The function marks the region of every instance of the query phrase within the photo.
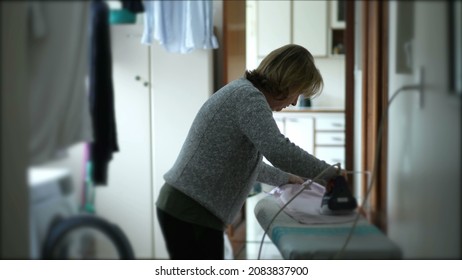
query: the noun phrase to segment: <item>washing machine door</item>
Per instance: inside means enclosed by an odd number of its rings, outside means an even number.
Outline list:
[[[98,216],[83,214],[61,219],[53,223],[45,240],[42,255],[42,259],[134,259],[134,253],[128,238],[118,226]]]

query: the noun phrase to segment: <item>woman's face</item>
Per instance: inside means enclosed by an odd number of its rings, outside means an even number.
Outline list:
[[[266,98],[269,105],[273,112],[274,111],[280,111],[290,105],[296,106],[299,96],[299,94],[293,94],[288,96],[287,97],[287,98],[280,100],[268,95],[266,95]]]

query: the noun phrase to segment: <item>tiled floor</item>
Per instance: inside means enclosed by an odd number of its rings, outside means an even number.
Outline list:
[[[247,199],[246,206],[246,221],[247,219],[246,229],[247,233],[246,234],[247,238],[246,242],[245,251],[241,252],[237,257],[237,259],[245,259],[254,260],[258,259],[258,255],[264,231],[264,230],[260,225],[257,220],[254,213],[254,209],[257,202],[262,198],[268,194],[262,192]],[[283,259],[277,248],[266,235],[265,237],[261,251],[260,259]],[[263,186],[263,190],[268,192],[272,188],[268,186]]]

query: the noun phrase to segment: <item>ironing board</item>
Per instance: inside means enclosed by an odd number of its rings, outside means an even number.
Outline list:
[[[278,249],[284,259],[333,259],[342,247],[350,231],[352,223],[312,225],[302,224],[293,219],[283,211],[282,211],[272,223],[267,233],[269,237]],[[401,259],[401,250],[376,227],[363,218],[359,219],[354,232],[345,250],[341,255],[342,259]],[[254,210],[257,219],[262,228],[266,229],[268,225],[280,208],[279,204],[273,196],[269,195],[260,200],[256,205]]]

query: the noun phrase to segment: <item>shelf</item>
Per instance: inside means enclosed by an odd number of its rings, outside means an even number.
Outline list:
[[[344,29],[331,29],[331,35],[332,41],[331,39],[330,54],[333,55],[344,55],[345,53],[344,35],[345,31]]]

